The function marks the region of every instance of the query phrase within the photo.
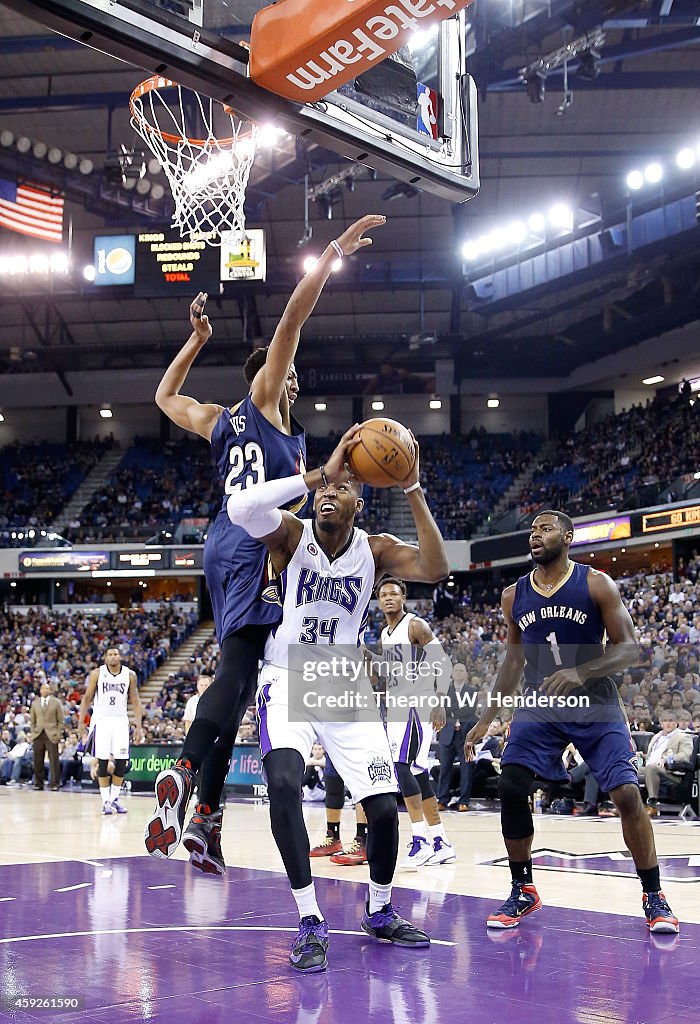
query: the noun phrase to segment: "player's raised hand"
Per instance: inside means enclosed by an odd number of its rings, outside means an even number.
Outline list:
[[[363,236],[365,232],[386,224],[386,217],[382,215],[366,215],[353,224],[340,235],[337,241],[346,257],[361,248],[372,244],[372,238]]]
[[[212,333],[212,328],[208,318],[204,313],[204,310],[208,294],[200,291],[191,304],[190,309],[190,321],[194,332],[202,343],[206,342]]]
[[[406,478],[395,485],[405,489],[420,481],[419,450],[419,445],[413,433],[409,429],[409,433],[415,448],[415,460],[412,468]]]
[[[349,451],[359,443],[358,433],[360,428],[358,424],[354,424],[341,438],[337,446],[324,465],[324,472],[329,482],[338,483],[347,481],[353,475],[347,465]]]

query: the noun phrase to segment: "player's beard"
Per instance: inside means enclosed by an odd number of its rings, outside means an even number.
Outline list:
[[[554,549],[542,548],[540,553],[536,556],[531,552],[532,559],[535,564],[541,566],[546,566],[551,564],[559,558],[564,550],[563,545],[559,545]]]

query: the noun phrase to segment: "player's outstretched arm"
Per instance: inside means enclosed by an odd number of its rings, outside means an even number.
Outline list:
[[[525,655],[521,640],[521,633],[517,623],[513,620],[512,611],[515,592],[515,584],[504,589],[501,600],[501,606],[508,629],[506,656],[499,669],[487,706],[479,720],[466,736],[464,750],[466,760],[473,760],[475,756],[475,747],[486,734],[490,724],[500,711],[499,697],[512,695],[521,681],[525,660]]]
[[[96,689],[99,673],[99,669],[93,669],[89,676],[85,691],[80,704],[78,716],[78,732],[79,738],[83,737],[87,731],[87,727],[85,723],[85,718],[88,708],[93,700]]]
[[[212,329],[207,316],[203,312],[207,297],[207,293],[200,292],[190,305],[190,321],[192,325],[192,333],[166,370],[156,392],[155,399],[156,403],[169,419],[177,425],[200,435],[209,441],[216,421],[223,411],[223,407],[213,403],[202,404],[193,398],[180,394],[180,390],[195,359],[212,334]]]
[[[552,696],[563,696],[592,679],[596,679],[622,671],[637,662],[639,658],[639,647],[636,640],[632,618],[622,602],[619,590],[613,580],[603,572],[591,570],[589,577],[589,592],[594,602],[599,608],[607,636],[607,642],[604,654],[600,657],[570,669],[562,669],[545,679],[539,690],[545,694]]]
[[[376,535],[369,538],[377,569],[377,581],[386,575],[409,581],[435,583],[445,578],[449,572],[449,563],[444,541],[428,507],[419,479],[419,446],[412,434],[416,453],[414,466],[407,478],[399,484],[406,492],[416,528],[419,546],[408,544],[389,534]]]
[[[331,242],[314,265],[297,286],[289,300],[273,336],[265,363],[256,376],[251,391],[253,403],[264,413],[276,414],[279,405],[280,397],[299,343],[301,329],[312,312],[331,273],[333,264],[340,254]],[[385,223],[386,219],[383,215],[367,215],[356,222],[340,235],[336,242],[345,257],[362,248],[372,244],[372,238],[364,237],[364,233]]]

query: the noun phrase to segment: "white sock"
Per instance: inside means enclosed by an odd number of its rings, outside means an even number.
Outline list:
[[[445,842],[448,843],[449,841],[446,834],[443,824],[441,822],[436,825],[429,827],[431,837],[432,841],[439,837]]]
[[[426,826],[425,820],[418,822],[411,822],[412,832],[414,838],[421,838],[427,841],[427,837]]]
[[[110,795],[109,799],[112,801],[116,800],[119,796],[121,791],[121,786],[112,785],[109,787]]]
[[[292,894],[295,900],[298,910],[300,919],[309,916],[316,916],[319,921],[323,921],[324,917],[319,908],[316,897],[314,881],[309,886],[296,890],[292,889]]]
[[[381,909],[387,904],[391,902],[391,895],[392,887],[391,883],[387,885],[381,885],[370,880],[369,885],[369,913],[372,914]]]
[[[111,798],[110,792],[111,788],[108,784],[107,786],[99,786],[100,795],[102,800],[103,806],[110,802]]]

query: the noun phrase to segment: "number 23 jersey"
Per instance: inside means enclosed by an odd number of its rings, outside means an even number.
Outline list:
[[[292,433],[288,436],[267,420],[249,396],[232,409],[225,409],[215,424],[211,438],[212,456],[224,486],[222,507],[208,534],[204,550],[204,569],[211,598],[218,642],[248,624],[273,624],[279,620],[281,613],[277,589],[270,576],[267,549],[244,530],[230,522],[226,509],[227,495],[258,483],[306,472],[306,442],[303,427],[291,416]],[[287,506],[291,511],[299,511],[307,503],[305,497]]]

